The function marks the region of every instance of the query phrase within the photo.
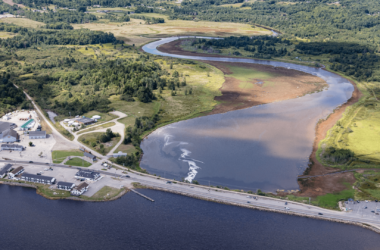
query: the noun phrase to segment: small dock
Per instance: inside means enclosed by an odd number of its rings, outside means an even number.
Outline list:
[[[152,202],[154,202],[154,200],[138,192],[133,189],[130,190],[138,195],[142,196],[142,197],[147,199],[148,200]]]

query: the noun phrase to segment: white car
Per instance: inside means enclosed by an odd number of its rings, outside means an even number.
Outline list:
[[[289,207],[285,207],[286,210],[290,210],[290,208]]]

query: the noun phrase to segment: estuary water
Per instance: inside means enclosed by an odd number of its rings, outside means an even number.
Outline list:
[[[141,144],[144,154],[140,165],[151,173],[179,180],[183,178],[189,181],[196,180],[203,184],[225,186],[236,189],[274,191],[278,189],[289,190],[298,189],[297,178],[307,167],[315,135],[315,127],[319,119],[327,117],[335,108],[344,103],[351,97],[354,88],[349,81],[337,75],[321,69],[288,63],[237,58],[224,58],[174,55],[161,52],[156,49],[159,45],[178,39],[176,38],[166,38],[143,46],[143,50],[152,54],[186,59],[263,64],[297,70],[315,75],[325,80],[329,86],[327,90],[298,98],[225,113],[207,116],[179,122],[160,128],[148,136]]]
[[[0,185],[0,194],[1,200],[0,211],[2,215],[0,226],[0,241],[2,250],[89,249],[93,250],[116,249],[247,249],[284,249],[288,250],[307,249],[326,249],[364,250],[379,249],[380,241],[380,236],[372,231],[355,226],[325,221],[248,209],[199,200],[183,196],[151,190],[138,190],[142,193],[154,199],[156,202],[151,202],[131,192],[116,201],[95,203],[64,200],[48,200],[36,194],[35,189]]]

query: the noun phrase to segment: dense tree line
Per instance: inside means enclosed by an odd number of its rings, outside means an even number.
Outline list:
[[[11,48],[26,48],[36,44],[59,45],[83,45],[88,44],[111,43],[122,43],[122,41],[117,41],[113,34],[109,33],[105,33],[100,31],[91,31],[87,29],[73,30],[72,31],[68,30],[55,31],[43,30],[36,30],[30,29],[25,32],[25,30],[21,30],[20,35],[10,38],[0,40],[0,47]]]
[[[330,54],[330,57],[329,61],[332,63],[331,68],[333,70],[340,71],[347,75],[352,76],[360,80],[372,80],[379,81],[378,77],[372,77],[374,70],[378,69],[378,62],[380,61],[380,57],[374,52],[374,50],[365,46],[353,43],[324,42],[318,42],[304,43],[302,42],[295,46],[297,52],[305,54],[313,55]]]
[[[113,13],[107,13],[106,15],[101,18],[108,19],[112,22],[129,22],[130,20],[130,19],[129,15],[125,14],[121,16],[122,15],[118,15]]]
[[[79,11],[61,10],[55,12],[51,10],[50,11],[42,12],[24,11],[24,16],[30,19],[52,25],[48,25],[47,28],[52,27],[56,29],[60,28],[63,29],[72,29],[71,23],[83,23],[95,21],[98,19],[94,14],[84,13]]]
[[[268,36],[258,37],[250,37],[246,36],[238,37],[231,36],[223,39],[208,39],[210,40],[202,39],[194,39],[192,43],[193,46],[197,46],[198,49],[208,50],[211,45],[214,49],[218,49],[234,47],[238,49],[243,47],[245,51],[252,52],[254,57],[259,58],[269,59],[273,57],[280,57],[286,55],[288,51],[287,52],[286,46],[291,44],[290,40],[283,39],[285,40],[275,37]],[[276,49],[276,45],[284,45],[280,49]],[[237,51],[233,54],[238,56],[242,54]]]
[[[348,162],[354,158],[355,156],[353,152],[351,150],[347,149],[338,149],[331,147],[330,147],[326,149],[323,155],[324,160],[334,164],[344,164]]]
[[[0,103],[7,104],[14,106],[21,104],[25,99],[25,95],[24,95],[23,91],[15,87],[12,83],[10,79],[10,74],[3,72],[3,73],[0,77]]]
[[[151,17],[140,15],[131,15],[131,18],[137,19],[141,19],[146,21],[149,25],[150,24],[165,23],[165,19],[163,18],[159,18]]]
[[[14,2],[16,2],[20,4],[23,4],[29,7],[38,7],[51,5],[55,5],[59,7],[62,7],[77,8],[81,6],[91,6],[98,5],[106,7],[122,7],[131,6],[131,4],[135,4],[140,2],[141,1],[133,0],[78,0],[74,1],[68,0],[18,0]]]
[[[23,27],[18,26],[11,24],[4,23],[0,23],[0,31],[9,32],[15,33],[24,32],[24,33],[28,31],[28,29]]]

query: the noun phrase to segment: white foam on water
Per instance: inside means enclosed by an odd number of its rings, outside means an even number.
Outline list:
[[[191,183],[194,179],[198,172],[197,170],[201,168],[195,163],[197,162],[202,163],[204,162],[194,159],[190,158],[189,156],[192,152],[188,150],[183,148],[179,148],[182,152],[178,160],[188,163],[189,167],[189,171],[185,180]],[[190,144],[188,142],[178,141],[172,141],[171,139],[175,138],[174,137],[174,136],[169,134],[165,134],[164,137],[164,144],[163,148],[169,145],[176,144],[173,146],[181,146]]]

